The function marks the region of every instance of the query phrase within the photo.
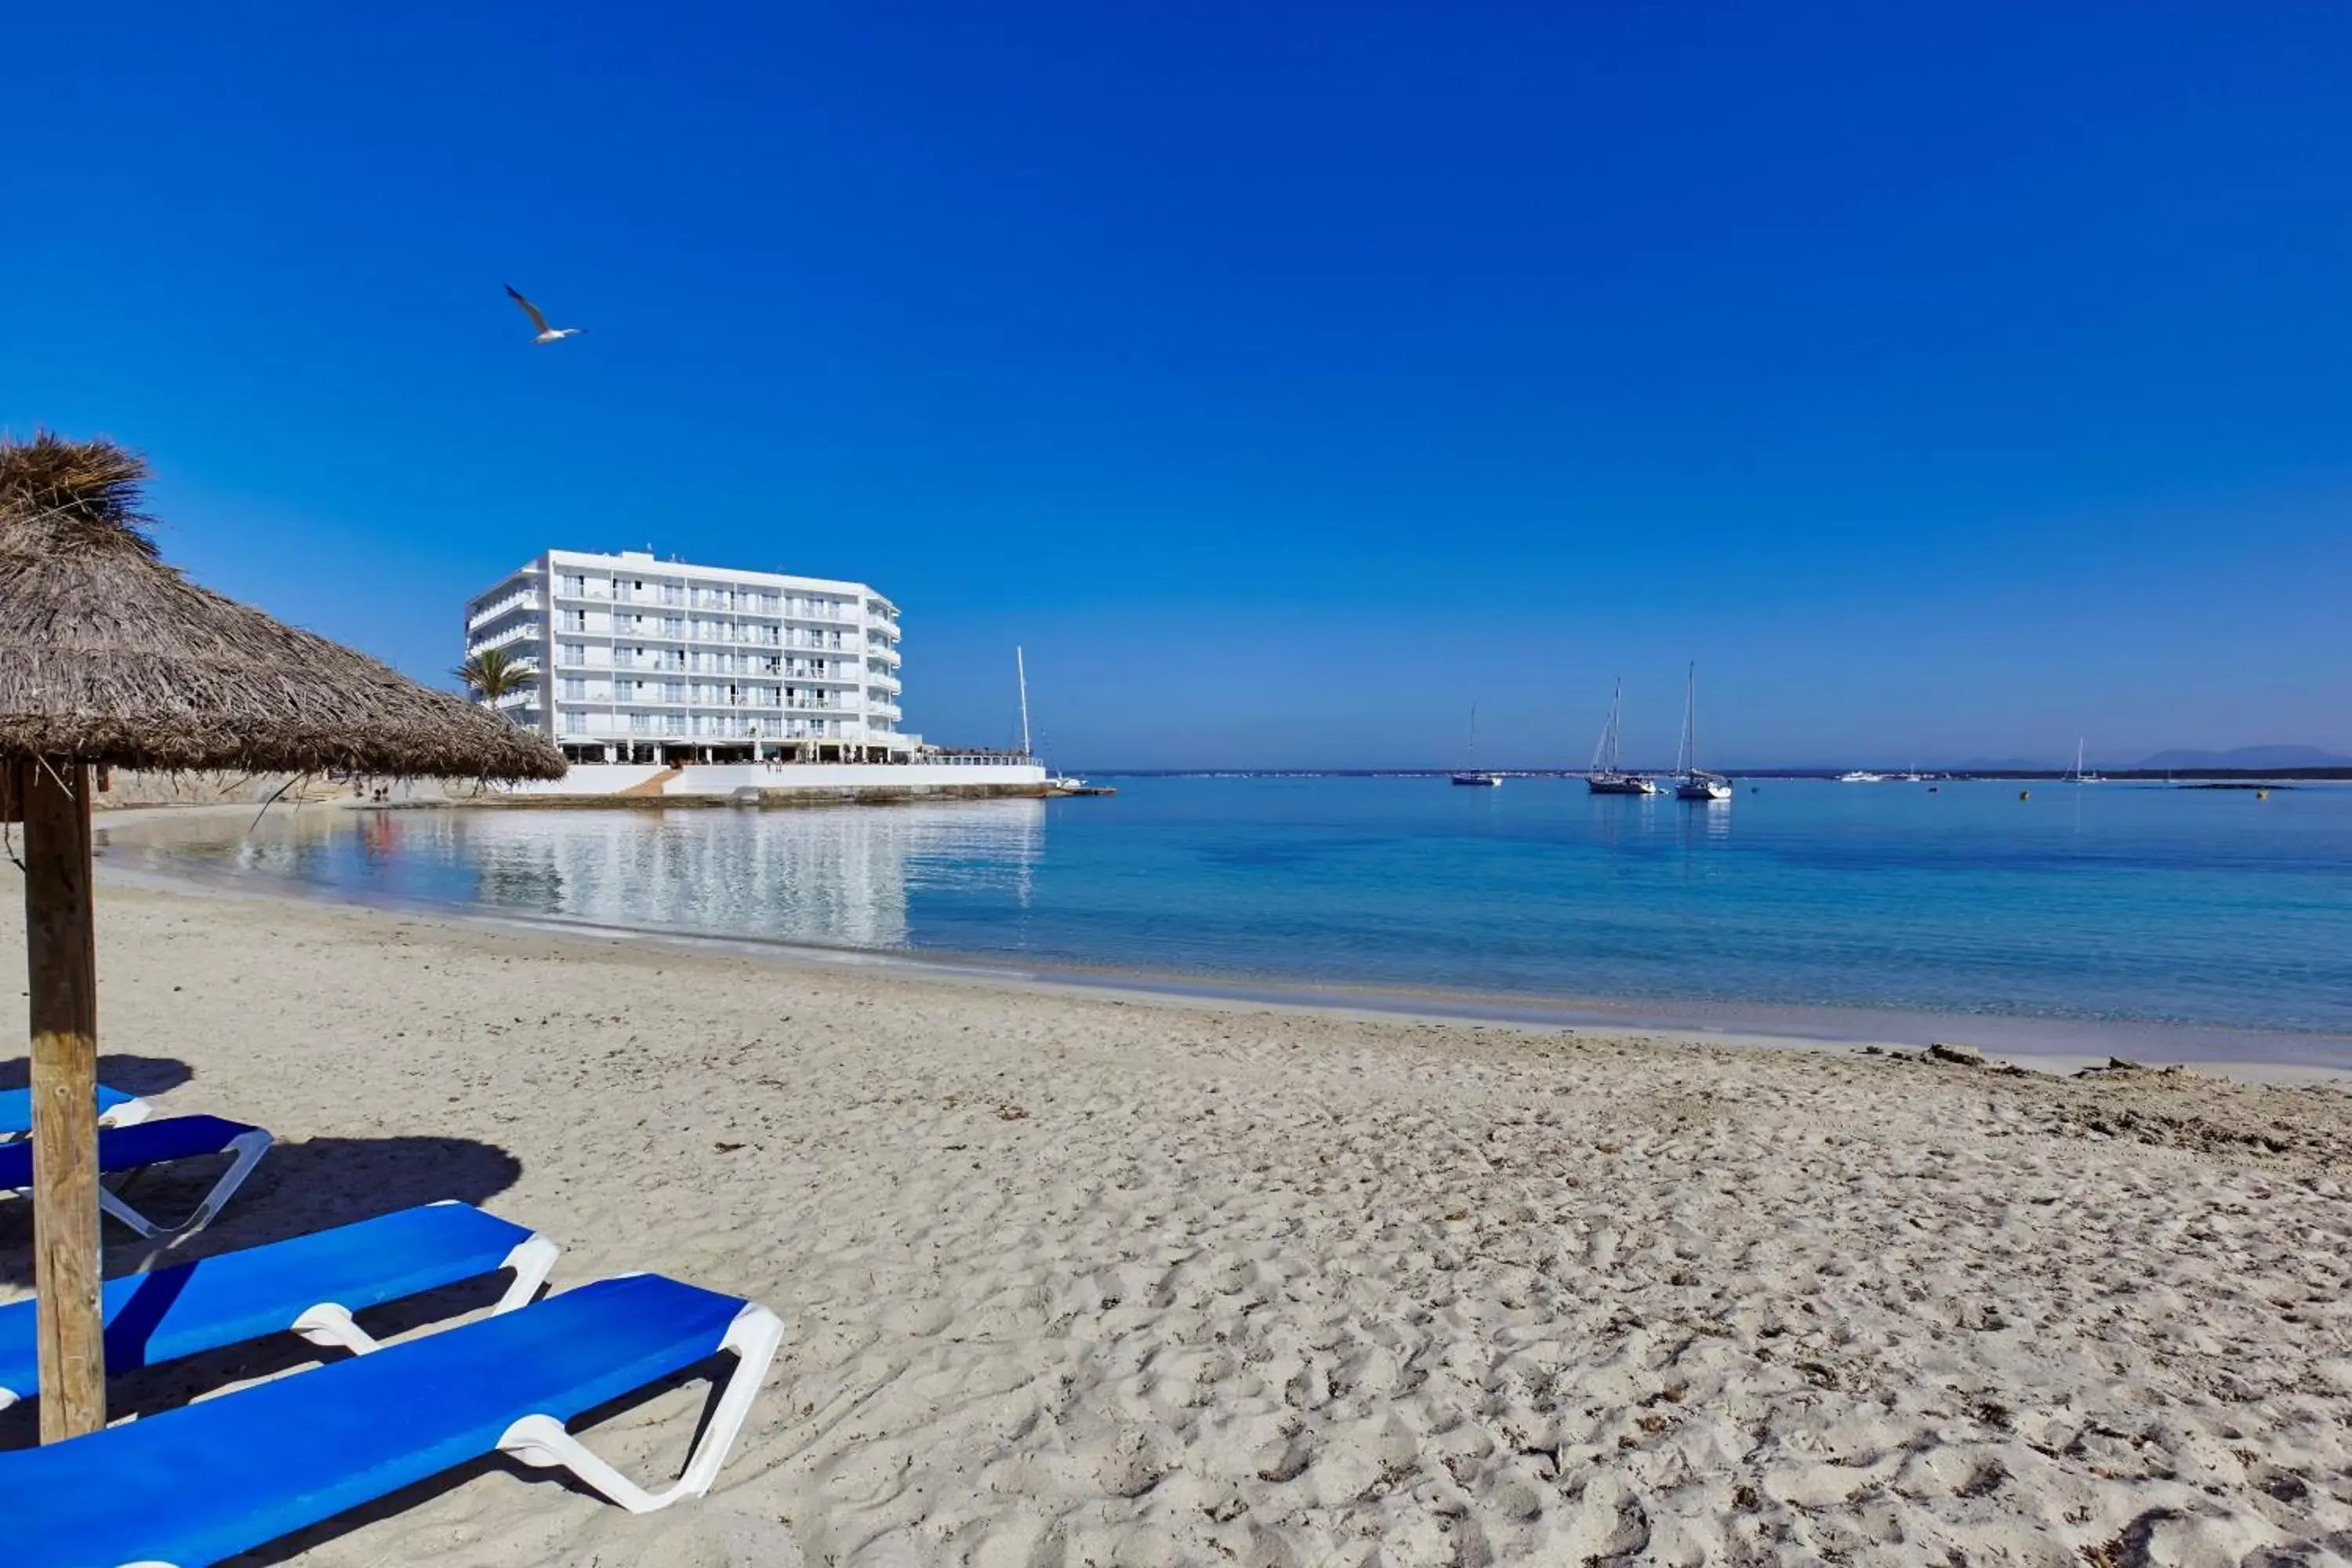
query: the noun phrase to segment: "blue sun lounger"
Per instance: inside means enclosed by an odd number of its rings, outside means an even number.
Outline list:
[[[560,1466],[633,1513],[707,1492],[751,1409],[784,1329],[767,1309],[656,1276],[637,1275],[599,1281],[513,1311],[46,1447],[0,1453],[0,1522],[10,1568],[120,1568],[125,1564],[200,1568],[496,1452],[533,1467]],[[656,1493],[642,1489],[590,1452],[564,1428],[567,1420],[698,1364],[723,1350],[738,1358],[718,1405],[679,1479]]]
[[[107,1371],[115,1374],[289,1331],[315,1344],[366,1353],[378,1343],[352,1321],[352,1312],[511,1268],[514,1279],[492,1311],[508,1312],[533,1300],[560,1253],[554,1242],[467,1205],[446,1201],[287,1240],[108,1280],[101,1296]],[[28,1299],[0,1307],[0,1407],[35,1395],[37,1380],[36,1301]]]
[[[128,1126],[144,1120],[152,1110],[145,1100],[100,1084],[97,1089],[97,1107],[100,1127]],[[0,1141],[26,1137],[31,1131],[32,1096],[29,1089],[0,1089]]]
[[[102,1185],[99,1196],[100,1208],[144,1237],[173,1236],[202,1228],[233,1197],[272,1142],[270,1134],[257,1128],[211,1116],[193,1116],[140,1122],[131,1126],[100,1130],[97,1142],[100,1175],[114,1174],[179,1160],[226,1153],[233,1161],[188,1218],[175,1226],[163,1226],[146,1217]],[[27,1141],[0,1144],[0,1193],[26,1189],[33,1183],[33,1145]]]

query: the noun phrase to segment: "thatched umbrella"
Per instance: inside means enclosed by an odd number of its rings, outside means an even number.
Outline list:
[[[418,686],[381,663],[197,586],[160,561],[140,507],[144,461],[108,441],[71,442],[44,434],[28,442],[0,441],[0,820],[23,823],[34,1126],[36,1266],[44,1442],[94,1429],[104,1422],[95,1110],[95,984],[89,814],[91,768],[364,773],[494,779],[559,777],[564,763],[543,741],[457,698]]]

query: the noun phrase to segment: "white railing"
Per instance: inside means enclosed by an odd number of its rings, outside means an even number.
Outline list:
[[[468,631],[521,609],[539,609],[543,603],[535,590],[524,590],[469,616],[467,625]]]
[[[494,649],[502,648],[520,642],[538,642],[541,631],[536,623],[526,622],[488,637],[468,639],[466,649],[469,656]]]

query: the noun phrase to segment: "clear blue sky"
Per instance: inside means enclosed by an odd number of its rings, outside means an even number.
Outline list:
[[[460,600],[542,546],[629,547],[874,582],[906,607],[908,725],[941,740],[1001,741],[1011,730],[1011,645],[1026,642],[1042,728],[1071,765],[1454,763],[1475,695],[1489,761],[1581,762],[1621,671],[1631,751],[1661,761],[1673,746],[1684,660],[1697,658],[1706,754],[1722,764],[2070,755],[2078,733],[2110,765],[2168,744],[2352,743],[2352,16],[2343,5],[34,5],[11,17],[0,79],[12,125],[0,226],[0,426],[117,436],[153,458],[167,552],[205,581],[437,680],[455,659]],[[510,279],[589,337],[538,349],[499,291]]]

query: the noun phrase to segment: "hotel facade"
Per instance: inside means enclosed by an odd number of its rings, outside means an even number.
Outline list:
[[[865,584],[696,565],[640,552],[603,554],[549,550],[473,598],[465,608],[466,657],[499,649],[526,670],[525,681],[494,705],[516,722],[539,731],[575,763],[903,763],[920,749],[920,737],[901,731],[898,609]]]

